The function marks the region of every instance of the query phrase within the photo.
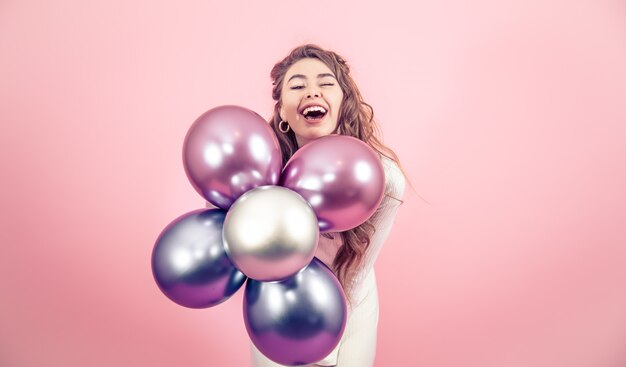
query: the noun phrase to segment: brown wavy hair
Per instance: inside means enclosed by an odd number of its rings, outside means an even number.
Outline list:
[[[350,68],[344,59],[335,52],[325,50],[315,44],[305,44],[294,49],[282,60],[275,64],[270,73],[273,83],[272,98],[276,101],[273,114],[269,121],[279,140],[283,156],[283,165],[287,162],[299,147],[292,129],[285,133],[280,132],[278,126],[281,120],[279,113],[281,105],[281,92],[285,75],[290,67],[296,62],[304,58],[314,58],[318,59],[328,66],[334,73],[343,93],[343,98],[339,111],[337,128],[333,133],[355,137],[366,143],[375,151],[389,158],[399,164],[399,160],[396,154],[382,143],[379,129],[374,119],[373,108],[364,101],[355,82],[349,74]],[[337,253],[333,263],[334,271],[347,294],[351,289],[356,270],[362,265],[364,257],[375,229],[370,219],[357,227],[340,233],[343,243]],[[327,233],[326,238],[333,238],[333,234]]]

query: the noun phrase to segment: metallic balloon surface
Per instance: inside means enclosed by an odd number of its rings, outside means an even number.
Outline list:
[[[337,346],[345,330],[347,311],[345,295],[337,279],[328,267],[316,258],[308,266],[293,276],[280,282],[259,282],[249,278],[246,285],[244,299],[244,321],[248,333],[255,346],[268,358],[278,363],[286,365],[302,365],[316,362],[327,356]]]
[[[319,227],[322,232],[343,231],[356,227],[364,222],[376,211],[384,195],[385,183],[385,175],[381,160],[376,152],[361,140],[352,137],[339,135],[329,135],[317,139],[300,148],[289,160],[282,172],[280,184],[299,193],[312,205],[319,220]]]
[[[226,212],[219,209],[199,209],[183,215],[174,220],[162,231],[155,244],[152,255],[152,269],[154,278],[162,292],[169,298],[180,305],[192,308],[204,308],[216,305],[226,300],[242,286],[246,279],[245,275],[236,269],[228,258],[225,252],[222,239],[222,229]]]
[[[223,209],[228,209],[237,198],[247,191],[258,186],[277,184],[282,166],[282,156],[278,141],[274,133],[265,120],[253,111],[239,106],[227,105],[214,108],[201,115],[192,125],[186,135],[183,147],[183,162],[187,176],[195,189],[208,201]]]
[[[268,281],[284,279],[296,273],[308,264],[313,258],[319,240],[319,230],[316,216],[310,205],[298,194],[288,189],[277,186],[262,186],[245,193],[232,205],[226,216],[223,233],[226,252],[237,268],[249,277],[257,280]]]

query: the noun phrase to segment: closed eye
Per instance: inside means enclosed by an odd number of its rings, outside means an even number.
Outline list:
[[[294,86],[290,87],[290,89],[295,90],[304,88],[304,86]],[[332,86],[335,84],[331,83],[325,83],[320,85],[324,86]]]

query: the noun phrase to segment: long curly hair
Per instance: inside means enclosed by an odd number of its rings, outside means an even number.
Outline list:
[[[305,44],[294,49],[282,60],[275,64],[270,73],[273,84],[272,97],[275,102],[273,114],[269,121],[279,140],[283,156],[284,165],[299,148],[293,130],[283,133],[279,130],[281,99],[281,92],[285,76],[289,68],[298,61],[304,58],[315,58],[320,60],[328,66],[334,73],[343,93],[343,99],[339,110],[337,127],[333,134],[347,135],[358,138],[367,144],[375,151],[385,156],[399,164],[399,160],[396,154],[382,143],[379,129],[374,119],[373,108],[363,100],[356,84],[350,75],[350,68],[344,59],[335,52],[325,50],[314,44]],[[362,264],[364,257],[375,229],[370,219],[357,227],[340,233],[342,243],[333,262],[334,271],[347,295],[351,289],[356,272]],[[325,233],[326,238],[333,238],[333,234]]]

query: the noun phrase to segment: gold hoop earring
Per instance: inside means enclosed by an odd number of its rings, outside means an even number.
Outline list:
[[[283,133],[285,133],[289,132],[290,128],[290,126],[287,121],[281,120],[278,125],[279,130]],[[286,128],[283,128],[283,122],[286,126]]]

